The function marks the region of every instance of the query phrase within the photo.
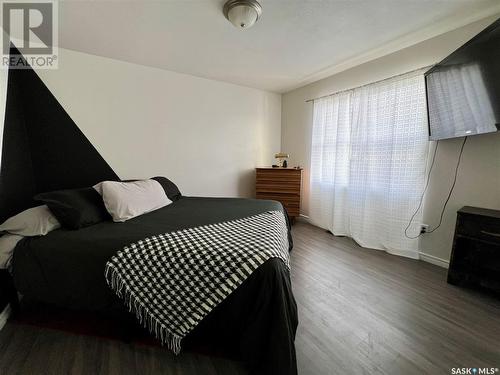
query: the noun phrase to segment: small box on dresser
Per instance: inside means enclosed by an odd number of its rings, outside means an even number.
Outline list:
[[[457,212],[457,219],[453,246],[448,274],[448,282],[455,285],[474,286],[485,288],[495,293],[500,295],[500,211],[466,206],[461,209]]]
[[[262,199],[275,200],[281,202],[287,211],[293,222],[300,214],[301,187],[302,183],[302,169],[292,168],[282,168],[265,167],[261,168],[256,168],[256,199]]]

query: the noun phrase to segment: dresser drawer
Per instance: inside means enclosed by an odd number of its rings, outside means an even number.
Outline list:
[[[456,234],[476,238],[483,240],[500,244],[500,220],[494,220],[488,217],[484,217],[465,214],[460,214],[457,223]]]
[[[277,182],[256,182],[256,192],[277,193],[286,193],[299,195],[301,186],[300,187],[300,182],[294,183],[285,182],[281,183]]]
[[[285,196],[281,196],[271,195],[271,196],[263,194],[257,194],[257,199],[261,199],[272,200],[280,202],[286,210],[290,216],[300,216],[300,197],[298,196],[289,197]]]
[[[257,199],[261,199],[272,200],[277,201],[283,204],[284,207],[288,209],[294,209],[299,210],[300,208],[300,196],[296,195],[292,195],[292,196],[284,194],[280,195],[274,194],[270,195],[263,193],[258,193],[256,196]]]
[[[467,237],[456,237],[455,244],[456,253],[454,259],[454,266],[461,267],[475,267],[476,269],[489,270],[500,270],[500,260],[499,253],[500,249],[497,245],[483,242]],[[498,276],[500,279],[500,272]]]
[[[269,168],[267,169],[257,169],[256,171],[257,179],[278,180],[296,180],[300,181],[302,176],[301,170],[295,169],[289,169],[275,168],[271,169]]]
[[[263,176],[257,173],[256,178],[256,182],[258,183],[262,183],[267,184],[265,183],[280,184],[284,183],[289,184],[299,184],[300,186],[301,180],[301,176],[291,175],[289,176],[280,174],[279,173],[277,177],[267,176],[269,175]]]
[[[288,168],[290,169],[280,168],[256,168],[256,199],[264,199],[280,201],[291,217],[299,216],[300,212],[300,200],[302,177],[302,171],[299,169]]]
[[[293,218],[294,217],[299,217],[300,215],[300,211],[297,209],[286,209],[287,214],[291,217]]]

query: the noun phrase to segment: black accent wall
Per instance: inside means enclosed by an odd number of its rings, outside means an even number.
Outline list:
[[[91,186],[103,180],[120,180],[116,174],[76,125],[35,72],[31,69],[11,69],[8,73],[8,85],[0,173],[0,223],[9,217],[37,204],[31,199],[37,193],[55,190]],[[19,55],[19,51],[12,45],[11,54]]]
[[[23,210],[40,204],[33,201],[33,196],[42,192],[64,189],[91,186],[103,180],[120,180],[116,174],[76,125],[35,72],[31,69],[14,69],[10,68],[8,74],[7,99],[3,135],[0,174],[0,223]],[[17,298],[12,279],[6,270],[0,270],[0,314],[9,302],[14,303]],[[19,56],[19,52],[13,45],[9,54]]]

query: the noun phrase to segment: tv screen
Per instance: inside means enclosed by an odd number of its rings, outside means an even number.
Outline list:
[[[425,73],[428,110],[429,131],[430,139],[435,140],[500,131],[500,19]]]

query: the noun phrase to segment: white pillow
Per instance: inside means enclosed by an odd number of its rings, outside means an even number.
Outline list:
[[[94,186],[94,189],[100,193],[102,197],[107,210],[115,222],[123,222],[133,218],[160,208],[173,202],[167,197],[163,188],[157,181],[149,179],[150,180],[144,180],[129,182],[104,181]]]
[[[6,234],[0,237],[0,269],[6,269],[9,267],[14,249],[17,244],[20,240],[25,237],[18,235]]]
[[[6,220],[0,227],[0,232],[6,232],[11,234],[15,234],[23,236],[36,236],[45,235],[51,231],[60,228],[61,226],[59,222],[51,212],[46,204],[41,206],[28,209]]]

